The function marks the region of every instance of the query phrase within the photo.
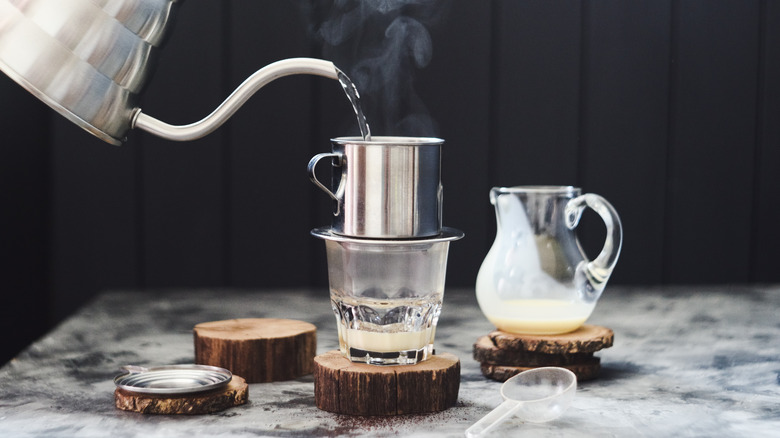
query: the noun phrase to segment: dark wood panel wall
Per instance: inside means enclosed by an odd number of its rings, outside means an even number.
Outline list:
[[[625,284],[774,282],[780,280],[780,232],[777,225],[780,157],[780,2],[773,0],[440,1],[372,11],[368,3],[234,0],[184,3],[142,103],[145,112],[169,123],[184,124],[201,119],[257,68],[286,57],[311,56],[331,59],[358,83],[375,134],[434,135],[444,138],[445,224],[466,231],[467,237],[451,246],[448,285],[470,287],[495,234],[495,218],[487,197],[490,187],[526,184],[571,184],[607,197],[620,212],[625,230],[623,252],[612,281]],[[308,235],[311,228],[329,223],[330,201],[306,179],[305,166],[312,154],[329,150],[328,138],[358,133],[351,110],[336,81],[313,77],[288,77],[266,86],[220,130],[198,141],[178,144],[135,131],[119,149],[100,142],[57,115],[4,76],[0,80],[0,179],[3,183],[0,229],[3,284],[2,323],[20,334],[17,342],[2,349],[10,354],[101,290],[116,288],[204,287],[278,288],[316,286],[327,294],[323,244]],[[604,230],[595,214],[588,214],[579,235],[590,255],[599,250]],[[385,35],[405,36],[403,50],[385,45]],[[422,115],[412,123],[399,118],[407,113]],[[385,74],[391,81],[379,86],[373,80]],[[380,63],[366,68],[365,60],[376,58]],[[364,19],[357,27],[344,17]],[[394,93],[399,102],[386,101]]]

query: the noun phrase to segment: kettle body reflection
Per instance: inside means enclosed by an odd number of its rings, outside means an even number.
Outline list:
[[[500,330],[521,334],[559,334],[576,330],[586,321],[592,312],[616,264],[622,244],[622,226],[616,211],[603,197],[593,194],[581,195],[581,189],[568,186],[520,186],[492,188],[489,201],[495,206],[497,222],[496,238],[482,264],[477,277],[476,292],[479,305],[486,317]],[[589,262],[580,246],[575,230],[585,207],[593,208],[605,222],[607,234],[603,249],[595,260]]]

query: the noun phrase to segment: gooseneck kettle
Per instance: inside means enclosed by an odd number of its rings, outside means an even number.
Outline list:
[[[164,138],[179,141],[193,140],[211,133],[232,116],[239,107],[261,87],[278,78],[294,74],[311,74],[337,79],[340,71],[329,61],[307,58],[286,59],[266,66],[249,77],[213,112],[198,122],[181,126],[170,125],[143,113],[137,104],[144,85],[148,82],[163,40],[180,0],[0,0],[0,70],[48,105],[79,126],[105,141],[117,145],[122,144],[129,129],[138,128]]]

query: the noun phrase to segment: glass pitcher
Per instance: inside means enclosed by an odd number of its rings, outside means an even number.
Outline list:
[[[595,194],[582,194],[579,188],[567,186],[519,186],[515,187],[494,187],[490,193],[490,201],[495,206],[497,221],[497,236],[482,265],[477,276],[476,292],[479,305],[486,317],[500,330],[521,334],[558,334],[574,331],[586,321],[592,312],[616,264],[622,244],[622,227],[617,211],[603,198]],[[585,207],[590,207],[600,215],[606,226],[606,239],[603,249],[595,260],[589,262],[580,246],[575,231]]]

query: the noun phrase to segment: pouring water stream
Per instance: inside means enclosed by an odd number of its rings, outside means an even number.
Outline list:
[[[356,115],[361,135],[365,141],[371,141],[371,134],[370,129],[360,103],[360,98],[359,93],[356,87],[349,77],[336,67],[338,80],[345,92],[349,100],[352,105]]]

